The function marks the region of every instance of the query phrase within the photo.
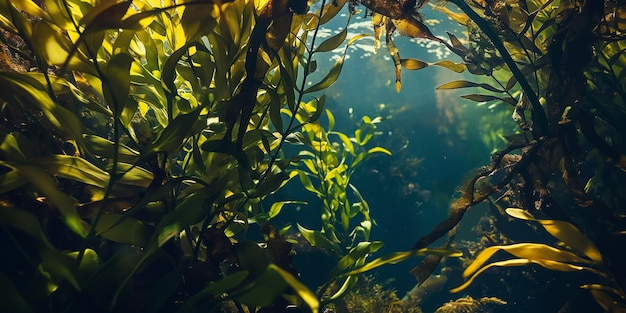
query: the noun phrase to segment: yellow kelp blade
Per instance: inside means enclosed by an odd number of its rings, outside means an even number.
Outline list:
[[[486,263],[488,259],[498,251],[501,250],[505,251],[519,258],[528,259],[538,261],[553,261],[575,263],[594,263],[586,259],[580,257],[571,252],[554,248],[545,244],[527,243],[520,243],[504,246],[494,246],[484,249],[466,269],[463,273],[463,277],[468,277],[478,270],[482,265]]]
[[[531,263],[531,261],[527,259],[511,259],[513,260],[508,260],[496,262],[487,265],[481,268],[475,273],[464,283],[460,286],[450,290],[451,293],[455,293],[463,290],[467,288],[474,280],[478,275],[490,268],[498,266],[502,267],[507,266],[519,266],[526,265]]]
[[[422,248],[424,249],[413,250],[401,252],[392,253],[388,255],[375,259],[361,267],[340,276],[349,276],[358,274],[363,273],[370,270],[386,264],[395,264],[405,260],[412,257],[431,254],[434,255],[438,255],[450,257],[458,257],[462,256],[462,252],[458,250],[452,249],[430,248]]]
[[[468,287],[474,280],[477,276],[488,269],[492,267],[504,267],[521,266],[533,263],[541,266],[547,269],[552,270],[565,272],[580,271],[584,270],[592,272],[599,275],[604,276],[603,273],[591,268],[561,262],[546,260],[515,259],[508,260],[491,263],[481,268],[468,279],[465,283],[458,287],[450,290],[451,293],[455,293],[460,291]]]
[[[570,247],[582,253],[597,263],[602,263],[602,257],[599,251],[592,241],[587,236],[583,234],[572,224],[564,221],[552,220],[543,220],[535,219],[531,214],[524,210],[517,208],[507,208],[506,211],[509,215],[520,219],[536,221],[540,223],[548,233],[560,240]]]

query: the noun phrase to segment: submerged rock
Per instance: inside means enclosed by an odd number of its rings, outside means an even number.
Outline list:
[[[445,304],[436,310],[435,313],[472,313],[493,312],[498,307],[503,306],[508,303],[500,299],[493,297],[484,297],[477,300],[469,296],[465,296],[467,297],[460,298],[454,301],[451,301]]]

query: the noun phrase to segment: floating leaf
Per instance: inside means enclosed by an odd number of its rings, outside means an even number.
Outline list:
[[[467,99],[470,100],[477,102],[485,102],[497,100],[502,101],[508,103],[512,105],[516,105],[517,101],[518,100],[509,97],[505,98],[490,95],[474,94],[470,94],[466,95],[462,95],[461,98]]]
[[[95,228],[99,235],[109,240],[116,242],[129,244],[144,248],[150,237],[150,232],[147,226],[135,218],[121,214],[104,214],[101,215]]]
[[[341,251],[337,245],[331,241],[322,233],[320,231],[308,229],[304,227],[299,224],[297,224],[298,229],[304,238],[314,247],[336,252],[337,253]]]
[[[103,157],[109,158],[113,158],[115,151],[114,152],[115,145],[113,142],[99,136],[93,135],[84,135],[83,137],[86,145],[89,146],[90,152],[96,155]],[[139,156],[139,152],[121,143],[120,143],[118,147],[118,157],[120,161],[125,162],[135,162]]]
[[[112,56],[107,65],[105,75],[107,79],[102,81],[102,91],[109,107],[111,107],[114,114],[120,114],[126,102],[130,88],[130,66],[133,61],[133,57],[126,53],[120,53]]]
[[[467,68],[467,66],[463,63],[455,63],[451,61],[445,60],[441,61],[439,61],[432,64],[432,65],[436,65],[450,70],[455,72],[460,73],[464,72]]]
[[[601,275],[601,273],[594,269],[586,267],[561,262],[546,260],[515,259],[510,259],[512,260],[508,260],[491,263],[481,268],[472,275],[465,283],[458,287],[450,290],[451,293],[455,293],[464,289],[468,287],[474,280],[478,275],[492,267],[500,267],[521,266],[533,263],[541,266],[547,269],[565,272],[579,271],[586,270]]]
[[[126,14],[132,2],[133,1],[127,1],[118,3],[117,0],[105,0],[100,2],[85,14],[79,23],[86,26],[87,31],[92,31],[110,29],[118,29],[122,27],[122,19]]]
[[[338,276],[342,272],[356,264],[358,264],[358,260],[363,259],[372,253],[377,251],[383,247],[383,243],[379,241],[372,242],[359,242],[355,247],[351,248],[349,252],[339,260],[329,275],[329,277],[333,277]]]
[[[381,257],[371,261],[363,266],[359,268],[344,274],[344,276],[354,275],[362,273],[386,264],[395,264],[403,261],[407,259],[412,257],[430,254],[440,255],[450,257],[458,257],[462,256],[462,252],[457,250],[449,249],[427,248],[421,249],[402,252],[398,252],[387,255],[388,256]]]
[[[592,289],[591,292],[593,296],[596,301],[606,312],[617,313],[626,313],[626,305],[618,302],[611,296],[607,294],[602,290]]]
[[[537,15],[546,8],[553,2],[553,0],[549,0],[544,3],[538,8],[530,14],[527,17],[525,21],[523,29],[519,32],[518,36],[524,36],[527,30],[531,27],[532,27],[533,22]]]
[[[321,192],[316,189],[313,185],[311,181],[306,172],[298,170],[297,172],[298,172],[299,177],[302,184],[306,190],[321,196]]]
[[[97,75],[97,72],[88,58],[76,51],[73,44],[63,35],[63,31],[55,25],[52,25],[45,21],[41,21],[34,26],[33,31],[32,42],[34,49],[32,49],[50,65],[64,66],[65,68],[95,75]],[[71,50],[75,52],[70,53]]]
[[[326,95],[322,95],[318,100],[316,97],[315,105],[316,103],[315,108],[316,108],[314,114],[309,118],[307,122],[309,123],[313,123],[317,121],[324,111],[324,107],[326,98]]]
[[[483,83],[477,83],[469,81],[463,80],[455,80],[457,81],[453,81],[446,83],[445,83],[435,88],[438,90],[451,89],[455,89],[473,87],[478,87],[494,92],[505,92],[490,85]]]
[[[66,8],[67,3],[63,0],[45,0],[45,8],[53,22],[59,27],[64,30],[74,30],[74,25],[72,22],[73,20]]]
[[[304,93],[309,93],[322,90],[327,88],[331,86],[335,83],[339,76],[341,72],[343,66],[345,55],[338,60],[337,60],[325,77],[321,81],[310,87],[304,90]]]
[[[426,62],[420,60],[409,58],[405,58],[407,59],[401,59],[401,66],[408,70],[418,70],[426,67],[430,65]]]
[[[377,153],[383,153],[390,156],[393,154],[390,151],[382,147],[373,147],[368,150],[368,154]]]
[[[347,0],[335,0],[337,1],[332,1],[326,4],[322,9],[322,16],[319,22],[319,25],[323,25],[330,21],[335,16],[340,12],[343,7],[347,2]],[[319,14],[315,14],[318,15],[319,17]]]
[[[332,134],[336,135],[339,137],[342,142],[343,146],[346,151],[352,155],[355,155],[355,151],[354,146],[352,142],[348,136],[342,133],[338,132],[333,132]]]
[[[109,180],[109,174],[86,160],[82,158],[73,156],[55,154],[48,156],[29,160],[30,163],[38,165],[45,169],[49,173],[55,176],[59,176],[102,188],[106,187]]]
[[[198,107],[191,112],[186,114],[180,114],[164,129],[156,140],[148,145],[142,154],[142,158],[153,153],[165,151],[169,152],[173,151],[182,145],[182,144],[187,138],[202,109],[202,107]],[[202,145],[204,146],[207,142]]]
[[[276,217],[281,211],[284,206],[284,205],[291,204],[297,204],[306,205],[307,203],[303,201],[279,201],[272,204],[268,213],[268,217],[272,218]]]
[[[466,14],[462,13],[458,13],[454,12],[443,6],[435,5],[433,8],[444,13],[451,19],[455,21],[461,25],[466,26],[469,20],[469,18]]]
[[[340,32],[332,36],[324,41],[316,48],[314,52],[326,52],[331,51],[339,47],[344,41],[346,39],[348,27],[344,27],[344,29]]]
[[[268,268],[277,272],[281,277],[300,297],[309,307],[313,313],[317,313],[319,309],[319,301],[313,292],[302,283],[295,277],[293,275],[274,264],[270,264]]]

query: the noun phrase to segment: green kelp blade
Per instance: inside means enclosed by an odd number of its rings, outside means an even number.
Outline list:
[[[151,235],[149,228],[140,221],[132,217],[121,214],[103,214],[98,221],[98,223],[95,227],[96,231],[103,237],[114,242],[129,244],[140,247],[145,247]]]
[[[62,177],[102,188],[106,187],[106,186],[109,181],[109,173],[106,172],[84,159],[79,157],[66,155],[55,154],[46,157],[34,158],[29,160],[30,163],[38,165],[48,173],[54,176]]]
[[[164,216],[157,225],[148,242],[143,250],[143,254],[140,260],[135,263],[134,267],[123,281],[117,285],[117,289],[114,293],[112,300],[112,305],[116,304],[122,291],[130,280],[132,276],[140,267],[143,263],[168,241],[179,234],[185,228],[200,221],[207,216],[211,207],[204,202],[212,202],[213,197],[207,197],[205,190],[201,190],[195,192],[186,198],[176,206],[176,209]]]
[[[348,31],[348,27],[344,27],[344,29],[340,32],[330,37],[324,41],[316,48],[314,52],[326,52],[331,51],[337,48],[343,43],[347,36]],[[348,19],[348,23],[349,21],[351,19]]]
[[[186,114],[180,114],[173,119],[161,133],[158,138],[147,146],[144,152],[142,152],[142,158],[146,158],[156,152],[170,152],[175,150],[187,140],[189,133],[192,129],[194,124],[198,119],[200,113],[203,107],[198,107],[191,112]]]
[[[548,233],[560,240],[570,247],[582,253],[597,263],[602,263],[602,257],[599,251],[595,245],[587,236],[583,234],[572,224],[564,221],[552,220],[543,220],[535,219],[531,214],[524,210],[517,208],[507,208],[506,213],[516,218],[525,220],[536,221],[540,223]]]
[[[268,210],[268,215],[270,219],[275,217],[279,215],[285,205],[290,204],[306,205],[307,203],[308,202],[300,201],[289,200],[285,201],[280,201],[274,202],[271,206],[269,212]]]
[[[335,301],[345,295],[345,293],[349,291],[358,283],[359,277],[360,276],[348,276],[344,281],[340,288],[331,296],[327,299],[329,300],[324,299],[323,301],[326,302],[330,302]]]
[[[85,143],[89,148],[90,152],[96,155],[107,158],[112,158],[115,154],[115,143],[104,138],[99,136],[86,134],[83,137]],[[139,156],[139,152],[120,142],[117,149],[118,159],[123,162],[129,162],[131,163],[137,161]]]
[[[65,193],[61,191],[56,181],[52,175],[48,173],[42,168],[32,165],[16,165],[15,167],[22,177],[23,177],[31,183],[43,194],[47,197],[54,206],[58,209],[61,214],[61,218],[66,225],[74,232],[84,238],[87,235],[88,229],[87,225],[80,219],[77,209],[77,200]]]
[[[120,53],[111,57],[111,58],[107,63],[105,74],[107,79],[102,81],[102,88],[104,95],[106,101],[113,113],[117,115],[122,114],[130,92],[130,69],[134,59],[127,53]]]
[[[328,238],[321,231],[308,229],[304,227],[297,223],[298,230],[302,235],[313,247],[325,249],[339,253],[341,250],[339,246]]]
[[[251,307],[263,307],[271,305],[275,300],[279,296],[289,287],[280,274],[276,270],[277,266],[268,266],[251,284],[245,284],[241,290],[233,293],[229,293],[236,301]]]
[[[486,102],[490,101],[499,100],[512,105],[516,105],[517,101],[516,99],[510,97],[506,97],[504,98],[491,95],[477,94],[468,94],[466,95],[462,95],[461,98],[462,98],[477,102]]]
[[[345,56],[345,52],[342,57],[336,61],[334,65],[332,66],[330,70],[322,80],[306,89],[305,89],[303,93],[309,93],[322,90],[327,88],[333,85],[337,80],[341,72],[344,62]]]
[[[378,153],[382,153],[391,156],[392,154],[390,151],[382,147],[373,147],[368,150],[368,154]]]
[[[451,249],[429,248],[422,248],[424,249],[406,251],[404,252],[398,252],[394,253],[375,259],[361,267],[349,272],[342,275],[343,276],[347,276],[359,274],[373,269],[386,264],[395,264],[403,261],[407,259],[412,257],[430,254],[434,254],[439,255],[450,257],[458,257],[462,256],[462,252],[458,250]]]
[[[445,83],[437,87],[436,86],[436,90],[455,89],[474,87],[482,88],[493,92],[501,92],[499,93],[505,92],[502,90],[485,83],[477,83],[465,80],[456,80],[446,83]]]
[[[295,290],[298,295],[309,307],[313,313],[317,313],[320,305],[318,300],[314,293],[295,277],[288,272],[282,269],[274,264],[270,264],[268,267],[277,272],[288,285]]]
[[[362,259],[370,254],[375,252],[382,248],[383,243],[379,241],[372,242],[360,242],[345,255],[339,261],[329,275],[330,278],[337,276],[342,272],[358,263],[359,260]]]

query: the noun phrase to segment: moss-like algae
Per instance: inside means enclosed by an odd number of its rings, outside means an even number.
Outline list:
[[[465,313],[492,312],[495,308],[503,306],[507,304],[506,302],[500,299],[493,297],[484,297],[479,299],[475,299],[469,296],[465,296],[467,297],[460,298],[454,301],[451,301],[445,304],[436,310],[435,313]]]

